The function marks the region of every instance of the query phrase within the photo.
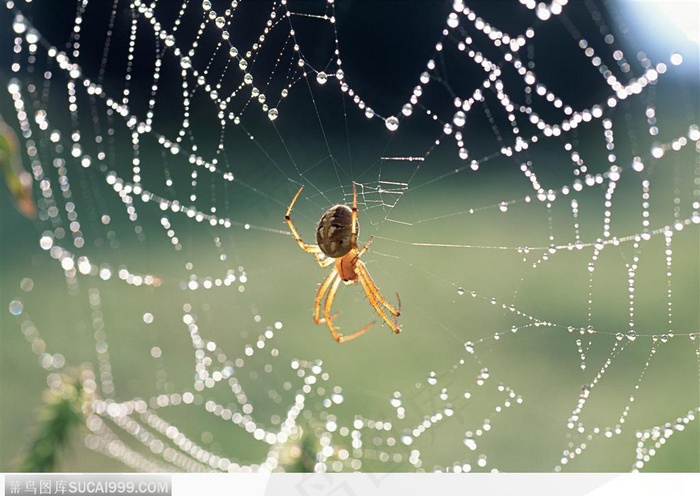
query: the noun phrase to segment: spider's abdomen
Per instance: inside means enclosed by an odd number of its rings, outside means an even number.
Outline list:
[[[323,253],[329,257],[338,258],[347,254],[356,243],[357,236],[359,232],[359,222],[356,221],[356,232],[354,237],[352,233],[352,209],[345,205],[335,205],[326,211],[319,221],[316,236],[317,243]]]

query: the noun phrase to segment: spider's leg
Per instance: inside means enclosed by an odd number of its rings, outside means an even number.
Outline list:
[[[336,314],[331,315],[330,313],[337,290],[341,281],[340,277],[336,275],[336,277],[331,285],[330,285],[324,306],[324,320],[328,326],[334,340],[341,343],[351,340],[367,332],[371,327],[375,325],[375,322],[372,322],[350,335],[344,335],[338,332],[337,328],[332,321]]]
[[[323,281],[319,287],[315,298],[314,307],[314,323],[318,324],[327,322],[325,318],[321,316],[321,303],[324,297],[328,291],[328,289],[335,280],[339,280],[337,269],[333,268],[326,278]]]
[[[297,192],[290,203],[285,216],[289,217],[294,205],[298,198],[304,186],[302,185],[298,190]]]
[[[373,236],[370,236],[367,242],[357,253],[353,259],[357,260],[368,250],[369,246],[373,239]]]
[[[340,343],[348,341],[357,337],[363,334],[373,326],[376,322],[372,322],[353,334],[346,336],[339,333],[336,326],[332,323],[337,314],[330,314],[335,295],[342,280],[334,267],[321,284],[317,293],[314,306],[314,322],[318,324],[323,323],[327,324],[334,340]],[[323,317],[320,316],[321,308],[320,310],[321,302],[325,296],[323,312]]]
[[[317,253],[321,252],[320,248],[315,245],[309,245],[303,242],[303,241],[296,229],[290,217],[292,209],[304,186],[301,186],[293,198],[285,214],[285,220],[289,227],[292,234],[300,248],[305,251],[312,253]]]
[[[361,282],[368,286],[362,286],[371,290],[371,292],[375,298],[375,301],[384,306],[390,313],[396,317],[401,316],[401,301],[398,293],[396,293],[397,299],[397,308],[392,305],[382,296],[367,269],[365,264],[358,260],[357,265],[357,272]]]
[[[351,217],[351,237],[356,240],[357,230],[357,221],[358,211],[357,207],[356,188],[354,180],[352,184],[353,194],[352,214]]]
[[[314,253],[314,256],[318,264],[323,268],[327,267],[335,262],[335,258],[328,257],[321,253]]]
[[[400,316],[402,307],[400,297],[398,292],[395,293],[397,300],[397,310],[398,314],[397,316],[395,313],[396,317]],[[386,304],[386,300],[384,298],[383,304]]]
[[[394,333],[400,333],[401,331],[396,319],[400,315],[400,311],[395,308],[390,304],[386,300],[380,293],[365,266],[361,261],[357,261],[356,270],[359,279],[370,303],[380,317],[387,323]],[[382,307],[383,305],[394,317],[394,319],[390,319]],[[399,301],[399,309],[400,307],[400,299]]]
[[[304,243],[293,223],[290,216],[293,207],[300,194],[303,189],[302,185],[293,198],[285,214],[285,220],[296,242],[301,249],[308,253],[312,253],[317,263],[322,267],[326,267],[332,263],[334,259],[325,256],[320,248],[316,245],[312,245]]]
[[[339,334],[336,327],[333,323],[333,318],[336,316],[330,314],[333,302],[340,283],[341,279],[334,268],[333,272],[336,272],[332,281],[328,280],[323,282],[329,285],[329,288],[326,297],[323,310],[323,320],[328,326],[333,338],[338,342],[342,342],[343,338],[343,335]]]
[[[343,343],[353,339],[360,336],[366,332],[376,324],[376,322],[370,322],[366,326],[350,335],[345,335],[339,334],[336,340],[340,343]]]

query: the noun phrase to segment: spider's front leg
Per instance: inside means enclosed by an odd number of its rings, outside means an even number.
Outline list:
[[[285,220],[291,232],[291,234],[300,248],[304,251],[313,255],[317,263],[322,267],[326,267],[333,263],[334,259],[326,256],[318,246],[304,243],[295,227],[291,218],[291,211],[300,194],[303,189],[302,185],[293,198],[285,214]]]

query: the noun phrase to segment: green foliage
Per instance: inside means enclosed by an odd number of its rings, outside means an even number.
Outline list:
[[[298,433],[290,438],[280,453],[280,464],[285,472],[298,473],[313,473],[317,460],[317,454],[319,450],[318,440],[311,432],[300,429]]]
[[[29,446],[25,457],[22,461],[19,470],[23,472],[49,472],[55,470],[61,453],[68,447],[73,432],[82,422],[82,417],[81,407],[83,395],[82,386],[78,380],[63,377],[63,381],[55,387],[48,388],[44,393],[44,403],[38,415],[38,426],[36,434]]]

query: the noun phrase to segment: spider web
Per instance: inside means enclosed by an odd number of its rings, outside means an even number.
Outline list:
[[[633,22],[628,4],[613,2],[473,2],[352,5],[332,1],[304,2],[183,1],[177,8],[163,2],[23,2],[6,0],[2,15],[2,75],[9,94],[0,111],[21,136],[24,164],[33,175],[38,217],[33,224],[8,211],[3,220],[3,294],[10,311],[3,314],[3,394],[14,395],[22,410],[3,412],[3,435],[7,440],[13,419],[26,417],[27,393],[15,390],[19,374],[30,378],[37,396],[44,385],[60,392],[74,379],[84,390],[82,446],[61,467],[67,470],[214,471],[560,471],[699,470],[698,226],[700,214],[697,46],[676,36],[670,49]],[[299,185],[305,187],[291,215],[304,241],[312,244],[317,219],[331,204],[352,202],[352,181],[357,184],[361,242],[374,238],[363,259],[385,298],[400,293],[402,334],[395,336],[381,323],[357,340],[338,346],[311,318],[315,290],[325,274],[291,239],[282,216]],[[342,332],[351,332],[377,319],[358,285],[342,287],[334,305]],[[2,451],[6,470],[14,452]]]

